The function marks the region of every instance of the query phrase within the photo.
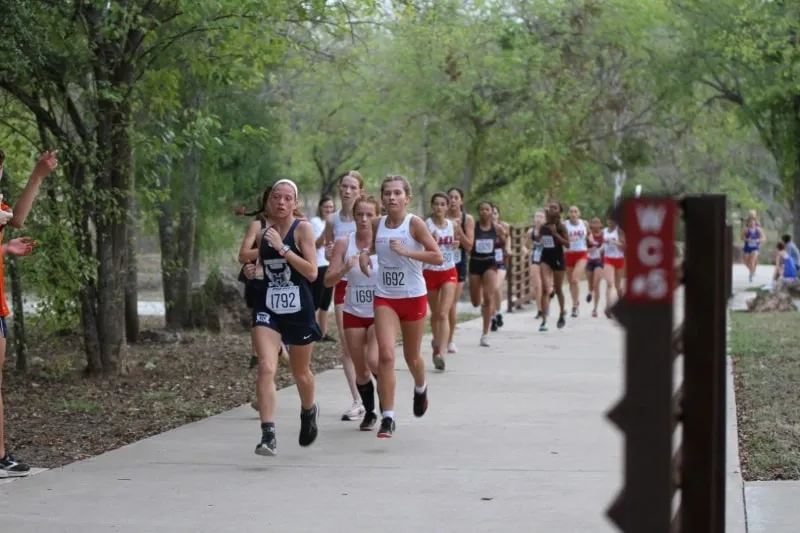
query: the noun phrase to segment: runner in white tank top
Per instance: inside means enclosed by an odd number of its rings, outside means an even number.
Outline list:
[[[349,280],[342,309],[345,338],[354,364],[358,391],[365,410],[359,429],[367,432],[374,427],[378,419],[375,409],[375,388],[372,378],[378,372],[378,349],[374,329],[374,293],[379,274],[377,256],[373,254],[369,261],[371,268],[368,275],[362,272],[359,266],[361,251],[370,248],[373,242],[372,221],[379,214],[379,202],[373,197],[361,197],[355,202],[354,211],[357,227],[355,232],[340,239],[335,245],[326,285],[333,286],[346,274]]]
[[[577,318],[580,304],[580,282],[585,272],[588,261],[588,255],[589,243],[592,239],[588,222],[580,218],[580,210],[574,205],[569,207],[567,220],[565,222],[570,243],[569,248],[565,250],[565,260],[566,272],[572,303],[571,318]]]
[[[390,438],[395,428],[394,405],[396,380],[394,367],[398,321],[401,326],[404,356],[415,383],[413,408],[415,416],[420,417],[425,414],[428,404],[424,361],[419,353],[424,327],[424,318],[427,313],[426,287],[422,272],[423,263],[443,265],[443,255],[423,220],[406,212],[406,208],[411,198],[411,187],[403,176],[388,176],[381,184],[382,202],[387,214],[379,219],[372,219],[374,240],[372,249],[377,254],[380,273],[375,293],[375,326],[379,349],[379,373],[378,377],[379,395],[384,405],[378,438]],[[370,270],[370,250],[363,250],[360,257],[360,269],[367,275]]]
[[[355,202],[363,193],[364,179],[357,171],[352,171],[340,178],[339,185],[339,194],[341,205],[341,209],[332,215],[326,223],[326,241],[334,242],[348,235],[356,230],[356,225],[353,216],[353,207]],[[355,371],[346,340],[343,326],[342,309],[347,281],[346,277],[336,284],[333,295],[335,315],[342,353],[343,370],[348,383],[353,400],[352,406],[343,413],[341,419],[345,421],[354,421],[360,419],[364,413],[356,383]]]
[[[623,231],[618,226],[610,214],[607,218],[607,226],[603,231],[603,243],[601,247],[603,253],[604,269],[604,278],[606,282],[606,306],[605,313],[608,318],[612,318],[609,309],[614,301],[614,289],[616,289],[617,297],[622,297],[622,291],[621,284],[625,266],[624,252],[625,248],[625,239]]]
[[[458,272],[456,266],[460,259],[462,251],[456,238],[454,222],[447,217],[449,198],[443,193],[434,193],[431,199],[432,216],[426,220],[427,226],[443,255],[444,262],[441,266],[425,264],[423,271],[427,289],[428,301],[431,313],[430,320],[432,334],[433,364],[436,369],[442,371],[446,370],[446,365],[444,356],[450,330],[450,312],[456,301],[455,297],[458,285]]]

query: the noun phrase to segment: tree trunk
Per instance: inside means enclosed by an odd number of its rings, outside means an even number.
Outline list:
[[[135,196],[135,189],[133,183],[135,176],[131,176],[130,214],[128,218],[128,236],[126,240],[126,260],[127,264],[124,293],[125,297],[125,327],[127,342],[137,344],[140,330],[140,324],[138,312],[138,273],[137,250],[136,246],[138,229],[138,207]]]
[[[129,134],[130,110],[128,102],[100,98],[98,108],[97,145],[101,170],[96,180],[101,190],[108,191],[110,200],[96,216],[98,273],[97,288],[98,306],[97,321],[104,375],[112,375],[124,372],[126,347],[125,329],[124,292],[127,267],[126,260],[128,215],[130,208],[130,174],[131,148]]]
[[[427,188],[427,178],[429,173],[430,161],[430,148],[429,125],[429,118],[426,114],[423,118],[423,132],[422,155],[418,201],[418,213],[420,216],[424,213],[428,195]]]
[[[470,143],[467,154],[465,166],[462,176],[462,183],[465,194],[469,195],[470,191],[478,169],[480,157],[480,153],[483,147],[485,136],[485,129],[476,122],[475,134]],[[474,200],[480,201],[479,198]]]
[[[10,279],[12,303],[12,320],[13,328],[12,337],[15,353],[15,369],[24,373],[28,368],[27,349],[27,342],[25,328],[22,290],[22,284],[16,257],[9,257],[6,265],[8,273]]]
[[[193,250],[193,254],[190,271],[190,285],[193,286],[202,283],[200,266],[201,265],[199,236],[195,230],[195,240]]]
[[[194,255],[197,214],[197,205],[199,198],[199,154],[196,148],[190,148],[184,162],[184,177],[183,184],[184,196],[181,205],[181,209],[175,260],[176,270],[176,295],[174,315],[176,322],[166,325],[172,328],[180,327],[187,328],[191,326],[191,280],[190,273]]]
[[[157,219],[161,259],[162,291],[165,308],[165,324],[168,326],[177,322],[174,316],[174,305],[176,298],[175,272],[174,257],[174,221],[173,206],[171,198],[172,170],[170,160],[164,155],[158,157],[157,163],[160,170],[159,179],[159,189],[165,192],[167,197],[157,201],[156,206],[158,213]]]

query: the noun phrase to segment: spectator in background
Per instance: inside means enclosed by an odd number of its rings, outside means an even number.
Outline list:
[[[790,256],[787,251],[784,242],[777,242],[776,267],[773,279],[777,282],[786,281],[796,281],[798,277],[797,265]]]
[[[800,251],[796,245],[792,240],[791,235],[787,234],[784,234],[781,239],[785,246],[786,251],[793,261],[796,267],[800,266]]]

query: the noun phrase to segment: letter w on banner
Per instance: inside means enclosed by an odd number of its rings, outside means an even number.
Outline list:
[[[675,231],[676,203],[672,197],[627,198],[623,205],[623,225],[626,241],[625,253],[627,288],[623,298],[632,303],[653,303],[664,304],[672,302],[675,283],[674,261],[675,257]]]

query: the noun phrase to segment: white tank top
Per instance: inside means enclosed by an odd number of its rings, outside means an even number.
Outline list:
[[[455,242],[454,226],[451,220],[445,219],[446,224],[444,228],[438,227],[430,217],[426,221],[429,230],[434,237],[444,257],[444,263],[440,266],[424,264],[423,269],[438,271],[445,271],[455,267],[455,264],[460,261],[461,250]]]
[[[379,275],[377,255],[370,256],[372,269],[369,277],[364,275],[358,266],[352,269],[348,274],[348,281],[342,311],[361,318],[370,318],[374,317],[373,299],[376,285]],[[344,261],[348,261],[352,256],[357,256],[360,252],[356,244],[356,237],[355,232],[348,236],[348,247],[345,253]]]
[[[624,257],[624,253],[617,245],[610,242],[619,240],[618,227],[611,231],[607,228],[604,228],[603,233],[604,253],[605,257],[612,258],[620,258]]]
[[[332,215],[331,220],[333,227],[334,242],[356,231],[356,224],[355,220],[345,221],[342,220],[340,214],[341,211],[337,211]],[[347,275],[342,278],[343,282],[349,280]]]
[[[568,218],[565,222],[570,242],[570,246],[567,252],[583,252],[588,250],[587,241],[587,233],[586,226],[583,220],[579,220],[574,226]]]
[[[310,221],[313,231],[315,242],[322,235],[325,229],[325,222],[319,217],[313,217]],[[329,263],[325,256],[325,247],[324,245],[316,249],[317,255],[317,267],[323,267],[328,266]]]
[[[379,222],[375,242],[375,246],[380,272],[376,288],[375,295],[383,298],[396,299],[420,297],[428,293],[422,272],[424,263],[396,254],[390,247],[390,239],[399,239],[404,247],[411,251],[424,251],[423,245],[415,240],[410,233],[410,223],[414,215],[408,214],[398,228],[393,229],[387,228],[385,224],[387,217],[383,215]]]

